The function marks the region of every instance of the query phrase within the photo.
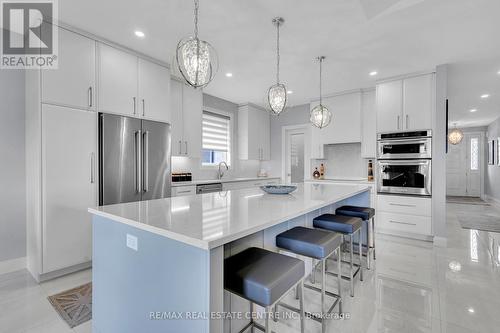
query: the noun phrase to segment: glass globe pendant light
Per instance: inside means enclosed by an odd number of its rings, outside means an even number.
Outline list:
[[[312,125],[320,129],[325,127],[329,125],[331,121],[332,115],[328,108],[322,104],[322,63],[326,57],[321,56],[317,58],[320,65],[320,98],[319,105],[315,106],[311,111],[310,116],[310,121]]]
[[[176,56],[176,63],[181,74],[188,84],[195,88],[205,87],[207,85],[213,80],[218,69],[218,58],[215,49],[207,42],[198,38],[198,18],[199,0],[194,0],[195,7],[194,12],[194,35],[180,40],[177,45]]]
[[[277,17],[272,20],[272,22],[277,28],[277,72],[276,79],[277,83],[268,89],[268,101],[270,109],[273,114],[278,115],[285,109],[287,101],[287,90],[284,84],[280,83],[279,79],[280,61],[279,42],[280,44],[280,28],[284,23],[284,19],[280,17]]]
[[[463,132],[459,129],[456,127],[456,123],[454,124],[455,128],[448,134],[448,142],[453,145],[458,145],[462,140],[464,136]]]

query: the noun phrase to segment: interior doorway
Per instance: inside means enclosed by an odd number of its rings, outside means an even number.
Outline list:
[[[285,170],[285,179],[286,183],[300,183],[304,181],[305,167],[305,152],[306,130],[303,128],[292,128],[290,129],[285,129],[284,138],[285,136],[285,153],[284,155],[285,159],[284,164]]]
[[[450,145],[447,157],[447,196],[454,196],[482,197],[482,188],[484,161],[484,133],[476,132],[478,133],[465,133],[462,142],[457,145]]]

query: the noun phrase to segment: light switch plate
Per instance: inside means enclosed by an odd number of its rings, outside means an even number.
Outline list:
[[[129,234],[127,234],[126,237],[126,243],[127,247],[128,247],[136,251],[138,251],[138,241],[137,237]]]

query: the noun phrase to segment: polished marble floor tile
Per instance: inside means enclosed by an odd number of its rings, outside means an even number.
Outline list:
[[[471,218],[480,213],[500,216],[500,209],[495,206],[478,206],[455,204],[447,204],[447,247],[436,247],[431,243],[379,234],[377,238],[377,260],[372,270],[366,271],[363,283],[356,279],[355,298],[349,297],[349,283],[343,280],[344,312],[349,313],[350,319],[329,320],[327,327],[327,332],[354,333],[433,333],[498,332],[500,324],[500,235],[482,231],[462,229],[457,219],[459,215]],[[0,276],[0,333],[51,333],[68,332],[91,333],[91,321],[71,329],[56,313],[47,300],[47,296],[81,285],[91,280],[91,270],[86,270],[46,282],[38,285],[25,270]],[[299,320],[282,320],[275,324],[275,332],[299,332]],[[316,293],[308,290],[305,294],[306,310],[313,312],[320,312],[320,299]],[[321,325],[311,320],[307,320],[306,332],[321,332]],[[336,280],[329,275],[326,282],[329,289],[336,291]],[[283,300],[293,305],[299,305],[292,294]],[[337,266],[331,265],[333,271]],[[321,279],[318,273],[317,282]]]

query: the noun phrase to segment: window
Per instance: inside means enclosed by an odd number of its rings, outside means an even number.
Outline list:
[[[475,171],[480,169],[479,168],[479,139],[477,138],[471,138],[470,143],[470,169]]]
[[[227,115],[217,113],[208,111],[203,111],[202,120],[202,165],[207,166],[217,165],[224,160],[229,166],[231,158],[230,154],[231,148],[231,118]]]

